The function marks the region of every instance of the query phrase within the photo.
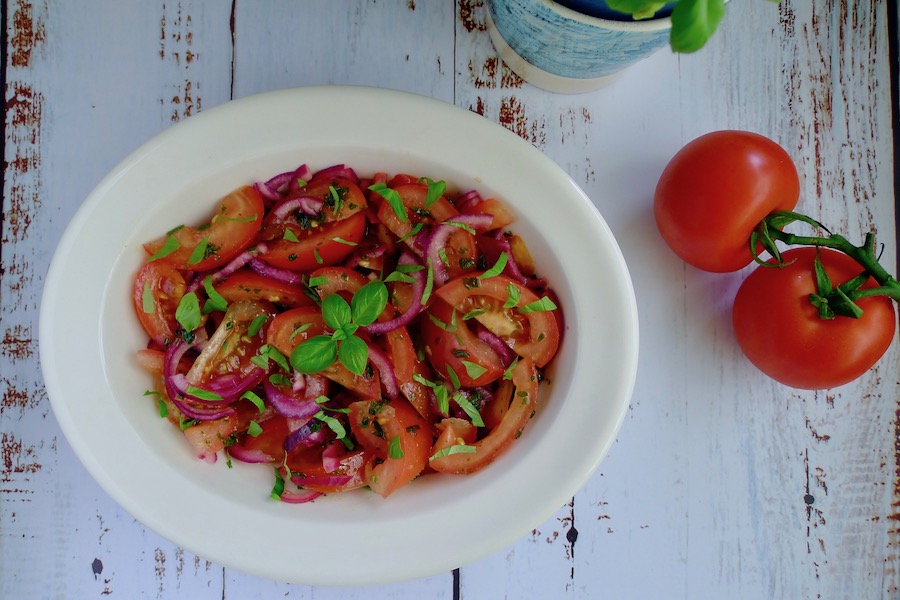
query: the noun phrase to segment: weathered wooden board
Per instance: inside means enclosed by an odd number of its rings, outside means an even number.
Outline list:
[[[862,380],[825,393],[799,392],[771,382],[744,361],[730,328],[730,303],[744,273],[712,276],[684,266],[659,240],[651,212],[654,183],[669,157],[684,143],[706,131],[731,127],[758,131],[781,142],[799,165],[803,190],[800,208],[854,240],[877,224],[887,267],[896,273],[897,237],[890,78],[888,2],[733,1],[724,25],[704,51],[685,57],[662,50],[595,93],[561,97],[526,85],[499,62],[485,29],[485,1],[357,0],[341,2],[213,0],[133,2],[12,0],[3,2],[5,23],[3,213],[0,244],[0,598],[79,598],[109,595],[133,598],[598,598],[891,598],[900,595],[898,511],[900,504],[900,342]],[[312,588],[272,582],[221,567],[176,547],[135,522],[100,490],[74,456],[56,424],[43,388],[37,349],[37,322],[43,278],[57,240],[81,201],[111,167],[149,137],[182,119],[233,98],[284,87],[330,83],[370,85],[407,90],[455,103],[510,128],[559,163],[595,202],[617,236],[634,279],[641,321],[641,357],[634,399],[619,438],[591,481],[556,515],[512,546],[456,572],[405,584],[358,590]]]

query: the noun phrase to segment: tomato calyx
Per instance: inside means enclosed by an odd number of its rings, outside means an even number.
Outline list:
[[[879,263],[876,248],[876,237],[874,232],[868,232],[862,245],[857,247],[844,237],[833,233],[821,223],[811,217],[791,211],[773,211],[757,226],[750,239],[750,246],[754,261],[765,267],[778,268],[786,265],[776,241],[791,246],[809,246],[829,248],[843,252],[859,264],[864,271],[848,281],[835,285],[828,276],[818,256],[814,263],[817,290],[809,295],[810,302],[816,307],[820,319],[830,320],[839,315],[858,319],[863,313],[856,301],[864,297],[886,296],[900,302],[900,283]],[[795,222],[802,222],[825,232],[825,236],[806,236],[785,232],[783,228]],[[768,263],[760,257],[759,245],[776,260]],[[875,287],[862,287],[871,276],[879,285]]]

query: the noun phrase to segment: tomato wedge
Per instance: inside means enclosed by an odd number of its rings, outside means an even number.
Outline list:
[[[478,311],[474,318],[503,340],[520,356],[531,358],[538,367],[544,367],[552,358],[558,349],[560,338],[559,322],[552,311],[539,310],[524,313],[521,308],[541,300],[534,292],[503,274],[482,279],[474,277],[457,277],[438,289],[435,294],[463,315]],[[518,294],[518,300],[508,308],[503,307],[511,298]]]
[[[270,242],[268,252],[260,256],[263,261],[273,266],[294,271],[309,271],[319,266],[337,264],[349,256],[355,249],[355,245],[363,239],[366,227],[366,217],[364,212],[358,212],[344,219],[305,229],[290,227],[297,241],[281,238]]]
[[[152,262],[144,265],[137,274],[133,291],[133,300],[138,319],[149,336],[158,344],[165,345],[175,339],[177,324],[175,313],[179,303],[186,290],[185,280],[180,272],[166,263]]]
[[[421,473],[427,464],[432,442],[431,426],[408,402],[400,397],[388,403],[377,401],[360,401],[350,405],[350,426],[358,440],[373,453],[374,458],[367,462],[365,471],[368,484],[373,491],[386,498],[400,487],[410,482]],[[397,451],[391,452],[392,446]]]
[[[158,256],[157,260],[182,270],[205,271],[223,265],[249,247],[253,242],[262,224],[264,211],[264,204],[259,194],[253,187],[245,186],[231,193],[221,200],[208,226],[202,227],[181,226],[170,233],[145,244],[145,250],[153,257]]]
[[[495,460],[521,433],[536,409],[538,394],[538,375],[533,361],[529,358],[523,358],[516,365],[512,372],[512,379],[515,389],[511,402],[499,425],[482,439],[468,445],[475,448],[475,452],[451,454],[433,459],[430,464],[433,469],[440,472],[460,474],[470,473],[480,470]]]
[[[323,452],[321,448],[305,448],[301,446],[288,455],[286,463],[292,474],[290,479],[301,488],[327,493],[347,491],[364,487],[367,483],[365,473],[365,467],[370,457],[367,451],[359,449],[341,454],[337,458],[338,463],[335,469],[330,471],[326,470],[322,456]]]
[[[216,290],[230,303],[242,300],[265,301],[288,307],[293,307],[314,304],[313,300],[305,295],[304,291],[299,287],[260,274],[248,269],[239,269],[223,281],[216,285]]]

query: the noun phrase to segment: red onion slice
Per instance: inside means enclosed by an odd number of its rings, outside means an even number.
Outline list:
[[[449,277],[446,266],[441,258],[441,250],[445,248],[450,235],[457,229],[451,225],[439,224],[432,232],[425,250],[425,254],[426,260],[430,262],[434,277],[434,286],[438,287],[446,283]]]
[[[300,504],[309,502],[323,495],[324,493],[313,490],[304,490],[298,493],[284,491],[280,496],[280,501],[293,504]]]
[[[211,409],[203,409],[192,406],[176,398],[170,398],[174,404],[184,416],[200,421],[206,421],[215,420],[229,416],[236,414],[234,409],[229,406],[223,408]]]
[[[275,218],[280,220],[286,218],[292,211],[300,209],[303,213],[312,216],[317,216],[321,211],[324,205],[323,200],[308,196],[301,196],[288,199],[275,207],[270,214]]]
[[[509,366],[516,355],[513,350],[498,336],[479,323],[477,326],[477,334],[479,339],[487,344],[500,356],[504,366]]]
[[[250,261],[248,266],[257,273],[291,285],[301,285],[303,281],[303,274],[272,266],[260,259],[255,258]]]
[[[332,474],[341,467],[342,444],[332,443],[323,451],[322,456],[323,466],[326,473]]]
[[[276,459],[262,451],[257,449],[249,449],[236,444],[228,448],[228,454],[234,458],[242,462],[258,464],[274,462]]]
[[[481,197],[478,191],[473,189],[465,193],[458,197],[455,203],[458,210],[464,212],[473,208],[481,201]]]
[[[320,487],[339,487],[345,485],[351,481],[352,476],[348,475],[343,476],[309,477],[292,476],[291,481],[302,488],[305,485]]]
[[[392,365],[388,357],[379,349],[370,344],[368,348],[368,356],[373,365],[378,369],[383,390],[386,396],[391,399],[395,399],[399,392],[396,376]]]
[[[494,216],[490,214],[482,213],[476,213],[474,214],[461,214],[451,217],[444,221],[444,224],[458,223],[466,226],[474,230],[487,230],[493,222]]]
[[[413,300],[408,308],[405,312],[391,320],[375,322],[370,325],[363,328],[363,330],[372,335],[378,335],[386,333],[407,325],[422,311],[423,307],[421,301],[424,293],[426,282],[426,275],[424,270],[419,270],[409,274],[414,280],[412,287],[412,294]],[[418,263],[413,257],[405,253],[398,259],[398,265],[417,265]]]
[[[354,169],[343,164],[337,164],[322,169],[313,174],[311,179],[326,178],[339,178],[346,179],[358,185],[360,180]]]
[[[276,412],[285,417],[291,419],[307,419],[318,412],[320,409],[319,405],[312,399],[306,399],[288,395],[284,393],[267,379],[265,379],[263,384],[266,397],[270,405],[274,408]]]

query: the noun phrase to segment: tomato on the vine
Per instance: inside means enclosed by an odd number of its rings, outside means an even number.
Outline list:
[[[741,269],[751,263],[750,238],[758,223],[773,210],[792,210],[799,198],[799,180],[796,168],[787,152],[775,142],[761,135],[744,131],[724,130],[706,134],[688,143],[671,160],[663,171],[656,188],[654,204],[655,219],[662,237],[675,253],[688,263],[702,270],[713,272],[729,272]]]
[[[784,267],[758,267],[741,285],[735,299],[733,309],[733,323],[738,342],[749,360],[767,375],[783,384],[800,389],[825,389],[845,384],[861,376],[877,362],[890,345],[897,329],[892,300],[885,296],[859,298],[855,303],[864,311],[860,318],[840,316],[827,320],[820,318],[817,309],[809,300],[809,294],[817,292],[814,265],[817,252],[829,278],[835,286],[853,279],[862,272],[862,268],[846,254],[824,248],[802,247],[782,252]],[[862,288],[876,286],[871,278]]]

